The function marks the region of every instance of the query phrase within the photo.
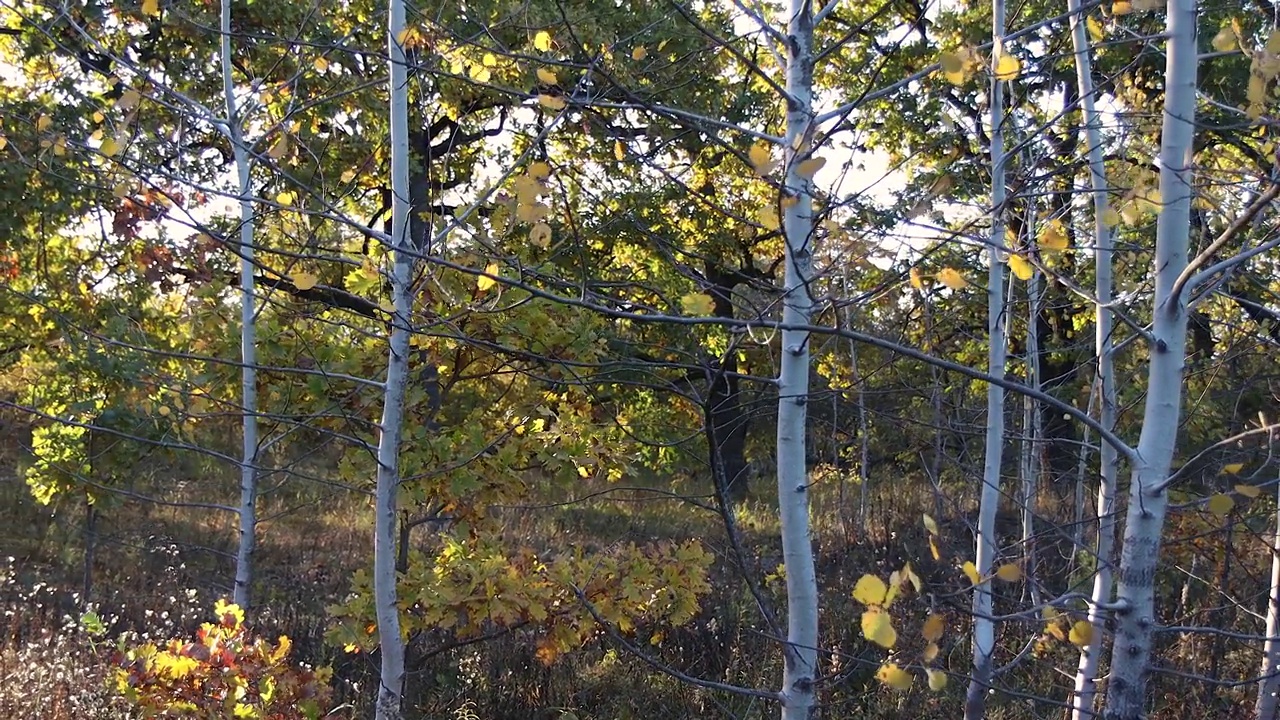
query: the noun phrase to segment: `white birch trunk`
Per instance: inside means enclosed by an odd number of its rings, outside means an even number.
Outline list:
[[[1085,133],[1089,171],[1094,203],[1095,310],[1095,358],[1099,405],[1099,424],[1108,431],[1114,430],[1117,402],[1112,355],[1112,315],[1108,307],[1112,300],[1112,233],[1105,220],[1109,201],[1101,134],[1102,123],[1095,102],[1089,42],[1079,0],[1068,0],[1073,46]],[[1118,450],[1103,440],[1100,444],[1100,461],[1097,506],[1098,521],[1094,579],[1088,619],[1092,626],[1094,641],[1082,649],[1072,694],[1072,720],[1085,720],[1095,715],[1096,681],[1103,647],[1102,640],[1106,619],[1101,607],[1110,601],[1113,583],[1112,571],[1116,526],[1114,514],[1118,473]]]
[[[401,720],[405,667],[405,644],[401,632],[397,598],[396,545],[397,495],[400,478],[398,464],[410,342],[410,306],[408,289],[412,270],[412,258],[409,253],[410,201],[407,65],[404,49],[398,40],[406,24],[405,0],[390,0],[388,34],[390,69],[389,89],[393,264],[391,283],[394,310],[391,325],[383,411],[380,427],[375,505],[374,569],[373,577],[376,617],[380,646],[380,681],[375,714],[376,720]]]
[[[234,87],[231,51],[231,0],[222,0],[220,25],[221,37],[221,66],[226,107],[226,132],[231,143],[237,172],[239,205],[241,218],[239,232],[241,318],[242,408],[242,447],[238,542],[232,601],[243,609],[249,609],[253,574],[253,556],[256,540],[257,459],[258,451],[256,345],[256,318],[253,255],[254,231],[253,207],[251,198],[251,168],[243,136],[243,130]]]
[[[990,576],[996,553],[996,519],[999,502],[1004,438],[1004,416],[1005,396],[1003,387],[992,383],[988,387],[984,469],[980,497],[975,564],[982,581],[973,588],[973,667],[965,703],[964,720],[981,720],[985,712],[985,703],[993,673],[993,658],[996,630],[992,619],[992,598]],[[988,303],[988,322],[989,342],[988,373],[1004,378],[1007,352],[1005,330],[1004,262],[999,248],[1005,244],[1006,156],[1004,133],[1003,81],[996,79],[993,71],[990,89],[992,180],[992,222],[989,248]],[[993,0],[993,63],[1004,52],[1005,0]]]
[[[1142,429],[1134,463],[1119,574],[1118,599],[1124,608],[1116,612],[1115,633],[1104,712],[1106,720],[1138,720],[1144,716],[1147,677],[1155,626],[1154,583],[1160,552],[1161,535],[1167,511],[1168,495],[1163,485],[1170,473],[1180,416],[1187,323],[1186,303],[1175,285],[1188,262],[1190,213],[1194,190],[1193,159],[1197,61],[1195,0],[1169,0],[1167,11],[1165,98],[1160,157],[1160,192],[1163,203],[1158,220],[1153,272],[1155,281],[1147,392]]]
[[[1276,717],[1278,700],[1277,695],[1280,691],[1280,678],[1277,674],[1280,670],[1280,484],[1277,488],[1277,525],[1272,547],[1271,577],[1266,618],[1266,638],[1258,688],[1258,695],[1255,707],[1257,720],[1272,720]]]
[[[781,533],[786,580],[788,628],[781,699],[782,720],[809,720],[815,701],[815,680],[817,667],[818,613],[817,585],[809,526],[809,486],[805,460],[806,426],[809,373],[809,333],[795,329],[784,329],[778,386],[777,471]],[[782,219],[786,245],[783,308],[783,324],[790,328],[810,323],[813,302],[810,289],[814,243],[811,181],[801,177],[796,168],[813,138],[812,90],[813,76],[813,13],[811,0],[788,0],[786,42],[787,63],[785,88],[790,97],[787,107],[784,193],[797,201],[786,206]]]

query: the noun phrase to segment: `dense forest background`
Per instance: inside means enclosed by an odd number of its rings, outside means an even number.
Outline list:
[[[1004,0],[654,1],[0,0],[0,716],[19,718],[641,718],[1275,718],[1280,676],[1279,438],[1280,196],[1276,123],[1280,9],[1268,0]]]

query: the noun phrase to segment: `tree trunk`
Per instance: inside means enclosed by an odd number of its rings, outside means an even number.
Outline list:
[[[383,410],[380,426],[375,504],[374,566],[373,578],[375,611],[380,645],[380,679],[375,716],[376,720],[401,720],[405,671],[405,644],[401,634],[397,595],[397,495],[399,483],[399,454],[410,346],[410,305],[409,288],[412,272],[410,228],[410,158],[409,154],[407,64],[405,52],[398,39],[404,30],[406,13],[404,0],[391,0],[389,8],[388,45],[390,64],[389,90],[393,265],[391,284],[393,306]]]
[[[996,519],[1000,498],[1001,469],[1004,446],[1004,388],[993,383],[988,385],[984,467],[980,497],[975,564],[982,581],[975,586],[973,598],[973,668],[965,703],[964,720],[983,720],[985,704],[994,669],[995,628],[992,619],[992,598],[990,576],[996,553]],[[988,252],[988,329],[989,343],[988,372],[995,377],[1004,377],[1006,362],[1004,263],[999,248],[1005,244],[1006,156],[1004,133],[1003,81],[996,78],[993,72],[990,89],[992,184],[992,224]],[[1004,51],[1005,7],[1004,0],[993,0],[993,65]]]
[[[1192,141],[1195,127],[1197,53],[1195,0],[1168,0],[1165,99],[1160,158],[1160,195],[1164,204],[1159,212],[1153,272],[1155,284],[1147,392],[1142,429],[1134,463],[1119,576],[1118,598],[1123,607],[1116,612],[1114,640],[1104,715],[1105,720],[1137,720],[1144,716],[1147,678],[1155,626],[1154,583],[1160,555],[1161,535],[1167,511],[1168,494],[1164,484],[1170,473],[1180,416],[1188,318],[1185,302],[1177,283],[1188,262],[1190,211],[1194,190]]]
[[[778,380],[777,475],[788,615],[787,645],[784,651],[781,720],[809,720],[815,703],[815,681],[817,668],[818,610],[817,586],[809,523],[809,486],[806,468],[806,427],[809,374],[809,333],[793,327],[807,325],[812,315],[811,266],[815,240],[812,203],[812,181],[798,174],[797,166],[807,155],[816,129],[812,123],[813,45],[813,12],[810,0],[789,0],[787,5],[786,72],[787,110],[784,195],[796,202],[784,205],[785,267],[783,322],[781,364]]]
[[[1277,484],[1277,511],[1276,530],[1272,545],[1271,576],[1266,617],[1266,640],[1264,644],[1264,655],[1260,671],[1257,700],[1255,707],[1257,720],[1275,720],[1277,712],[1277,696],[1280,691],[1280,653],[1280,484]]]
[[[1113,293],[1112,252],[1112,233],[1106,222],[1109,189],[1105,174],[1101,132],[1102,123],[1096,108],[1088,37],[1079,0],[1068,0],[1073,46],[1087,149],[1088,164],[1094,203],[1095,316],[1095,362],[1100,426],[1109,431],[1115,427],[1117,399],[1112,356],[1112,316],[1109,306]],[[1114,515],[1118,473],[1118,450],[1100,438],[1099,482],[1097,497],[1097,536],[1094,580],[1090,598],[1089,620],[1094,640],[1081,650],[1072,696],[1072,720],[1085,720],[1095,715],[1096,682],[1103,645],[1102,641],[1106,619],[1101,607],[1111,599],[1113,582],[1112,571],[1116,526]],[[1083,476],[1076,480],[1082,488]]]
[[[242,445],[238,543],[233,594],[233,602],[246,610],[250,607],[253,573],[253,556],[256,540],[257,463],[258,452],[256,346],[256,321],[253,255],[254,229],[250,164],[245,145],[233,78],[231,38],[231,0],[221,0],[221,67],[227,115],[226,132],[231,142],[237,172],[239,205],[241,218],[238,250],[240,258],[242,397]]]

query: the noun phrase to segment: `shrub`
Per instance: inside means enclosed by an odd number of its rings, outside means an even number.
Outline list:
[[[194,641],[170,640],[163,648],[151,642],[118,652],[115,678],[117,691],[146,717],[181,717],[209,719],[240,718],[259,720],[298,720],[321,717],[329,699],[330,669],[289,664],[290,638],[282,635],[276,643],[252,636],[245,624],[242,609],[220,600],[215,607],[218,622],[203,624]]]

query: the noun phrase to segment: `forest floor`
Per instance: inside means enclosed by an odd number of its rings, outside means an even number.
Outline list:
[[[823,664],[823,718],[959,718],[970,649],[963,615],[968,595],[958,591],[956,561],[971,552],[970,507],[938,504],[932,493],[909,490],[923,483],[881,487],[868,494],[865,520],[858,519],[858,487],[831,474],[814,488],[814,544],[823,595],[823,646],[833,650]],[[483,718],[497,720],[736,718],[774,718],[777,709],[757,699],[694,687],[652,668],[604,635],[547,665],[536,658],[536,631],[516,631],[487,642],[444,652],[421,646],[412,648],[408,718]],[[55,514],[33,502],[11,455],[0,470],[0,717],[90,720],[129,717],[107,689],[106,643],[91,639],[77,621],[84,607],[84,509],[65,499]],[[778,609],[784,607],[778,584],[767,579],[780,563],[776,515],[768,500],[743,504],[736,513],[744,544],[756,556],[744,567],[733,554],[720,516],[679,502],[618,502],[616,498],[537,511],[502,510],[505,542],[543,550],[699,538],[717,557],[713,587],[692,623],[665,633],[661,644],[638,643],[652,658],[695,677],[756,688],[775,688],[781,675],[779,645],[764,633],[741,573],[753,575]],[[214,599],[228,596],[235,537],[234,516],[130,502],[103,506],[97,513],[90,599],[109,626],[108,636],[128,630],[156,639],[186,636],[211,616]],[[335,668],[335,717],[367,717],[377,662],[326,644],[327,608],[349,594],[351,573],[367,565],[371,546],[371,514],[363,498],[347,494],[300,501],[297,510],[263,523],[258,554],[256,629],[266,636],[289,635],[296,661]],[[886,578],[909,560],[924,580],[925,594],[908,596],[893,610],[900,634],[913,637],[927,612],[941,612],[949,618],[938,665],[957,670],[945,692],[931,693],[919,682],[906,694],[888,690],[873,677],[888,653],[862,639],[858,619],[861,609],[849,593],[864,572]],[[1060,718],[1076,656],[1072,647],[1040,647],[1003,682],[1024,696],[992,695],[990,719]],[[1188,717],[1188,702],[1204,709],[1204,717],[1232,717],[1241,711],[1243,694],[1206,693],[1203,697],[1170,684],[1167,708],[1151,717]],[[921,514],[939,516],[941,560],[933,560]],[[1060,543],[1049,537],[1040,548],[1045,566],[1063,565]],[[432,540],[424,533],[414,539],[426,549]],[[773,490],[761,483],[755,491],[766,498]],[[1024,648],[1008,647],[1006,661]],[[1036,638],[1034,624],[1021,637]]]

